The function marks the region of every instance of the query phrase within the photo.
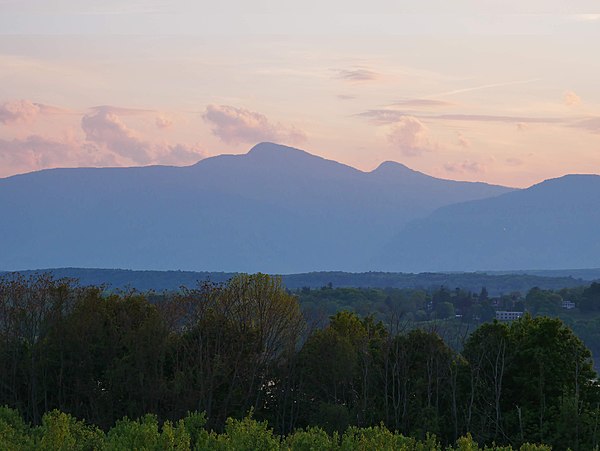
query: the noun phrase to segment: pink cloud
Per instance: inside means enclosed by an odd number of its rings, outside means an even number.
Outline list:
[[[388,138],[389,142],[401,151],[405,156],[416,156],[421,154],[426,151],[434,150],[435,146],[429,139],[427,127],[418,119],[412,116],[401,116],[391,129]]]
[[[472,173],[474,174],[487,172],[485,165],[479,162],[469,160],[465,160],[457,163],[448,163],[444,164],[444,168],[447,172],[456,173]]]
[[[164,115],[160,115],[155,118],[155,125],[160,129],[165,129],[170,128],[173,124],[173,120],[170,118]]]
[[[358,68],[339,70],[337,72],[337,78],[344,80],[351,81],[370,81],[375,80],[379,78],[379,74],[369,69],[361,67],[356,67]]]
[[[279,123],[271,123],[265,115],[242,108],[238,108],[226,105],[209,105],[206,110],[203,116],[204,120],[212,125],[212,132],[224,142],[233,144],[244,143],[253,143],[265,141],[272,141],[282,143],[296,144],[306,141],[306,134],[302,131],[292,126],[285,126]]]
[[[600,133],[600,117],[591,117],[586,119],[580,120],[570,125],[573,127],[582,129],[592,133]]]
[[[30,135],[24,139],[0,140],[0,177],[42,169],[60,167],[70,167],[93,166],[99,167],[114,166],[130,166],[137,163],[126,156],[93,142],[68,139],[54,139],[36,135]],[[197,146],[160,144],[149,146],[152,153],[152,164],[172,164],[177,165],[194,163],[204,157],[202,150]]]
[[[423,118],[429,120],[447,120],[456,121],[479,122],[518,123],[528,124],[541,123],[541,124],[548,123],[549,124],[554,123],[559,124],[568,122],[571,118],[559,117],[533,117],[511,116],[488,115],[470,114],[417,114],[391,109],[372,109],[357,114],[357,116],[365,118],[376,124],[390,124],[395,122],[400,118],[407,115],[413,115],[413,117]]]
[[[454,105],[453,103],[445,101],[433,99],[427,99],[418,98],[414,99],[406,99],[395,102],[394,105],[402,106],[421,107],[445,107]]]
[[[0,123],[6,124],[19,123],[31,123],[39,114],[57,114],[70,112],[68,110],[31,101],[24,99],[5,102],[0,105]]]
[[[29,123],[40,113],[40,106],[27,100],[17,100],[15,101],[6,102],[0,105],[0,122],[4,124],[19,122],[24,122]]]
[[[25,138],[0,139],[0,177],[47,168],[60,167],[101,166],[126,166],[152,164],[171,164],[178,165],[195,163],[206,156],[200,145],[191,145],[163,142],[151,142],[144,139],[141,134],[127,126],[119,115],[147,114],[149,111],[107,106],[93,107],[92,111],[81,119],[81,128],[84,133],[84,137],[75,129],[66,129],[60,138],[31,134]],[[0,108],[0,120],[5,123],[32,121],[37,115],[70,112],[63,109],[26,101],[4,103]]]
[[[469,139],[461,132],[459,132],[458,135],[457,141],[458,145],[464,148],[469,148],[471,147],[471,143]]]
[[[150,113],[154,113],[154,110],[136,108],[122,107],[110,105],[101,105],[97,106],[91,107],[88,109],[95,112],[111,113],[116,115],[123,116],[141,115]]]
[[[356,114],[358,116],[366,118],[372,122],[379,125],[392,124],[396,122],[401,119],[401,118],[410,114],[406,111],[402,111],[386,109],[377,109],[375,110],[370,110]]]
[[[205,156],[199,146],[190,146],[182,144],[154,143],[143,140],[137,132],[126,125],[114,111],[120,111],[110,108],[96,108],[94,112],[83,117],[81,123],[87,141],[129,160],[134,164],[187,164],[196,162]]]
[[[24,139],[0,140],[0,177],[11,175],[17,173],[28,172],[41,169],[59,167],[96,166],[116,166],[124,164],[116,155],[109,152],[103,152],[91,143],[82,143],[68,139],[58,140],[35,135],[30,135]]]
[[[563,96],[563,100],[566,105],[569,106],[576,106],[580,104],[581,104],[581,99],[575,92],[571,91],[566,91]]]
[[[519,166],[523,164],[523,162],[522,160],[518,158],[510,157],[511,158],[507,158],[505,161],[507,165],[515,167],[515,166]]]
[[[524,131],[531,127],[530,126],[530,125],[524,122],[518,122],[516,125],[517,129],[520,131]]]
[[[133,130],[129,129],[120,119],[118,116],[109,110],[99,109],[95,113],[84,116],[81,122],[81,126],[86,136],[86,140],[97,144],[106,146],[111,151],[126,157],[137,163],[147,164],[152,161],[147,144],[140,139]]]

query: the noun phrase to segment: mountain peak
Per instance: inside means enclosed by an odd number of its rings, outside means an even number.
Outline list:
[[[415,173],[419,172],[412,169],[401,163],[393,161],[384,161],[374,170],[372,172],[380,173],[381,174],[393,172],[397,174],[398,173]]]
[[[247,154],[250,155],[271,156],[275,154],[280,154],[284,153],[289,154],[309,154],[302,150],[296,148],[275,143],[271,142],[262,142],[257,144],[250,149]]]

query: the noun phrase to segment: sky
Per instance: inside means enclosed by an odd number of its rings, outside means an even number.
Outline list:
[[[52,167],[170,165],[190,165],[204,158],[225,153],[246,153],[256,142],[269,141],[290,145],[368,172],[389,159],[437,177],[523,187],[569,173],[600,173],[600,3],[593,1],[518,0],[330,1],[236,0],[213,2],[182,0],[87,1],[83,0],[0,0],[0,178]]]

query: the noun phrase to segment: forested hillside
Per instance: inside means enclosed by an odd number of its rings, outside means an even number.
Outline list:
[[[351,426],[366,428],[378,425],[421,440],[434,433],[443,444],[450,444],[469,432],[478,443],[520,446],[526,442],[544,442],[558,449],[591,449],[597,445],[600,393],[589,350],[560,319],[526,316],[512,323],[485,323],[465,339],[462,353],[452,349],[431,329],[402,329],[400,323],[340,310],[321,325],[306,319],[296,296],[283,289],[280,280],[263,274],[241,275],[222,285],[208,284],[159,297],[132,292],[108,293],[96,287],[79,287],[68,281],[39,276],[26,279],[15,274],[0,279],[0,403],[16,409],[28,423],[50,427],[52,420],[43,415],[55,408],[100,427],[114,436],[131,427],[154,431],[165,421],[178,422],[190,411],[205,412],[207,428],[230,435],[238,425],[227,418],[243,418],[250,410],[258,421],[267,421],[275,434],[291,434],[301,428],[318,427],[327,433],[372,434],[347,428]],[[147,426],[116,422],[123,417],[138,418],[150,413],[157,415],[141,422]],[[590,309],[595,309],[595,284],[581,298],[590,300]],[[533,292],[531,301],[544,306],[547,295]]]

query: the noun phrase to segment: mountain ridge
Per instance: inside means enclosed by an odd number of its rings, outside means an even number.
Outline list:
[[[461,201],[500,195],[513,189],[493,185],[437,179],[411,170],[410,176],[382,176],[375,171],[367,172],[293,148],[270,143],[260,143],[247,154],[210,157],[188,167],[156,166],[129,168],[83,168],[47,170],[0,179],[0,208],[6,213],[0,221],[1,268],[79,266],[237,271],[294,272],[331,269],[361,270],[370,255],[408,221],[425,216],[441,206]]]
[[[571,174],[546,180],[523,190],[508,192],[492,198],[462,202],[441,207],[428,216],[412,221],[399,230],[395,238],[385,245],[380,258],[370,262],[388,270],[403,270],[406,266],[416,271],[425,270],[437,271],[452,270],[462,271],[483,270],[516,270],[535,268],[551,270],[567,267],[595,267],[600,265],[600,234],[596,225],[600,223],[600,176],[592,174]],[[410,254],[410,263],[400,256]]]

